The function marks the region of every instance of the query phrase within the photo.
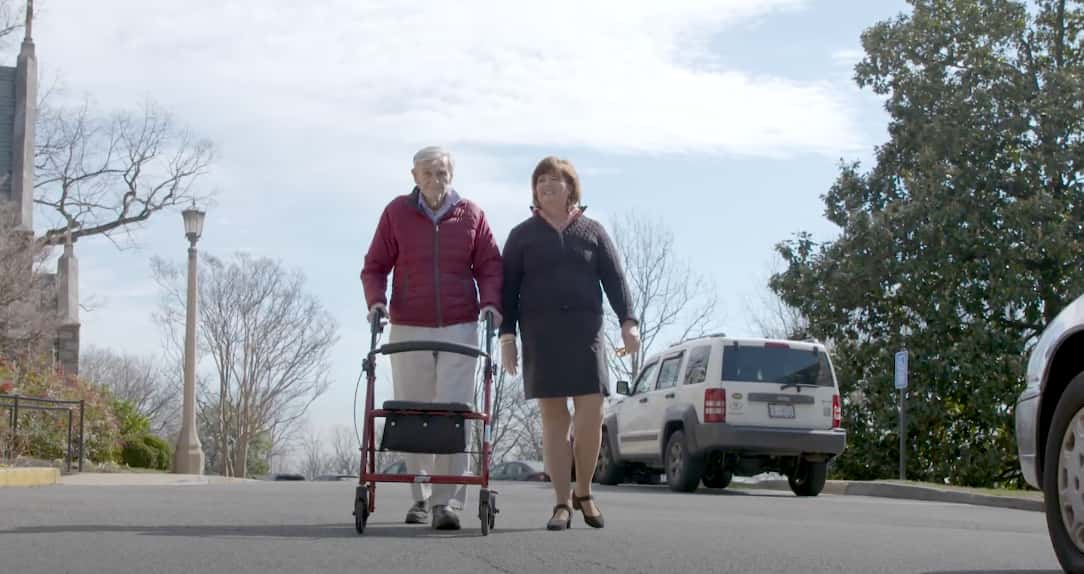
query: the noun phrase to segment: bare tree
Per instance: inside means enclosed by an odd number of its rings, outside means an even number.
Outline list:
[[[198,329],[201,349],[214,363],[217,392],[207,391],[217,405],[218,427],[223,474],[245,476],[249,442],[258,434],[301,419],[311,404],[328,387],[328,355],[338,338],[336,322],[315,298],[305,292],[304,277],[300,272],[287,270],[274,260],[237,254],[227,262],[212,256],[203,257],[199,280]],[[152,263],[156,280],[163,289],[163,300],[158,316],[160,322],[176,325],[184,320],[180,267],[156,258]]]
[[[761,283],[766,287],[759,295],[756,308],[751,306],[747,310],[751,323],[751,327],[763,337],[782,339],[802,339],[809,336],[809,323],[799,310],[786,304],[774,291],[767,287],[770,277],[782,272],[784,268],[784,263],[781,257],[775,256],[769,268],[769,272]]]
[[[178,371],[162,367],[163,363],[159,358],[120,353],[107,349],[91,347],[80,353],[80,376],[87,380],[104,386],[110,389],[114,397],[130,402],[140,414],[148,418],[153,433],[160,436],[168,436],[179,429],[176,414],[179,410],[179,377],[174,376]]]
[[[329,464],[329,470],[334,473],[341,474],[353,474],[357,472],[360,462],[360,452],[358,443],[353,431],[344,425],[337,425],[332,429],[331,444],[331,450]]]
[[[18,0],[0,0],[0,40],[6,40],[8,36],[24,28],[25,16],[25,7],[24,2]]]
[[[309,480],[315,479],[318,476],[326,473],[329,466],[329,458],[324,450],[324,443],[319,434],[314,428],[310,428],[303,436],[301,443],[302,447],[301,473]]]
[[[501,462],[511,455],[516,432],[515,422],[511,417],[511,413],[516,407],[517,403],[525,400],[522,388],[522,380],[518,378],[509,378],[503,369],[497,368],[492,384],[491,395],[491,416],[490,433],[491,455],[492,462]],[[478,410],[484,410],[484,361],[480,361],[477,370],[475,393],[475,405]],[[481,424],[472,425],[474,450],[480,453],[482,443]],[[494,341],[492,365],[500,365],[500,348]]]
[[[97,117],[85,103],[79,108],[53,108],[43,104],[37,120],[37,143],[35,153],[35,204],[46,207],[52,215],[51,228],[40,235],[39,243],[55,245],[62,244],[69,229],[73,240],[92,235],[103,235],[112,238],[113,234],[145,221],[158,211],[202,199],[192,185],[208,170],[213,158],[213,146],[209,141],[196,138],[186,130],[177,127],[168,112],[149,102],[140,113],[119,113],[107,118]]]
[[[511,428],[511,444],[508,451],[515,457],[527,460],[543,460],[543,450],[541,416],[537,401],[520,400],[514,403],[509,412],[509,424]]]
[[[693,269],[675,250],[673,233],[659,220],[634,213],[625,213],[618,217],[612,226],[613,241],[621,254],[621,263],[630,288],[634,313],[640,322],[641,350],[627,362],[615,353],[610,354],[610,370],[616,377],[630,379],[638,372],[644,357],[648,356],[661,334],[669,332],[676,334],[678,340],[707,333],[716,322],[717,294],[713,282]],[[612,349],[622,347],[618,319],[607,311],[608,328],[606,336]]]
[[[803,339],[809,335],[809,327],[808,320],[795,308],[788,305],[768,289],[761,298],[761,309],[751,311],[751,320],[756,331],[763,337],[781,339]]]
[[[517,410],[522,410],[522,406],[526,401],[520,377],[510,378],[502,369],[498,369],[498,374],[494,383],[493,422],[491,433],[492,462],[501,462],[513,456],[519,428],[514,416]]]
[[[44,270],[49,250],[36,244],[29,233],[16,230],[14,226],[16,214],[12,203],[0,202],[0,356],[14,356],[28,353],[36,354],[48,348],[58,324],[56,308],[56,293],[53,277]]]
[[[331,429],[330,440],[326,440],[311,424],[305,424],[300,441],[301,471],[308,479],[313,479],[323,474],[354,474],[358,472],[361,459],[357,438],[353,430],[343,425],[337,425]],[[393,453],[378,453],[377,460],[377,472],[387,464],[394,460]],[[377,428],[377,444],[379,445],[380,428]]]
[[[273,423],[269,431],[271,446],[268,452],[267,466],[270,472],[276,472],[286,467],[290,454],[300,447],[303,437],[301,433],[302,427],[296,419],[279,423]]]

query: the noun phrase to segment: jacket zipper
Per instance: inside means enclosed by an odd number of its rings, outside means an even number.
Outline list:
[[[443,327],[440,299],[439,262],[439,223],[434,223],[434,254],[433,258],[434,262],[434,278],[437,327]]]

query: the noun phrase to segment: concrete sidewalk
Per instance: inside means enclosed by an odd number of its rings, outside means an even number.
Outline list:
[[[849,481],[831,480],[826,483],[823,493],[837,495],[854,495],[965,504],[1043,512],[1043,494],[1036,491],[1021,491],[1014,493],[1007,491],[1003,494],[990,494],[972,489],[953,487],[946,487],[901,481]],[[786,480],[752,480],[739,482],[736,477],[731,488],[745,488],[790,491],[790,486]]]
[[[196,486],[212,484],[238,484],[260,482],[256,480],[212,475],[197,475],[162,473],[77,473],[61,477],[59,484],[63,486]]]

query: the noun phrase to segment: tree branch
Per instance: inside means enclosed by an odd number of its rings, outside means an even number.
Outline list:
[[[39,116],[38,132],[42,137],[35,153],[35,204],[53,209],[63,223],[45,231],[38,241],[43,245],[61,245],[70,229],[73,239],[98,235],[110,236],[114,232],[143,223],[157,212],[204,198],[194,191],[194,184],[208,171],[214,156],[212,143],[202,140],[194,140],[188,132],[175,128],[169,115],[152,103],[147,103],[138,119],[130,114],[117,114],[107,121],[93,117],[87,103],[76,109],[44,109]]]

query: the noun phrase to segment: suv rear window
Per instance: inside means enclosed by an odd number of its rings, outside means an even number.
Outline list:
[[[729,381],[756,382],[826,386],[834,386],[831,372],[826,355],[821,350],[809,350],[795,349],[783,346],[739,346],[729,345],[724,348],[722,370],[722,379]]]

